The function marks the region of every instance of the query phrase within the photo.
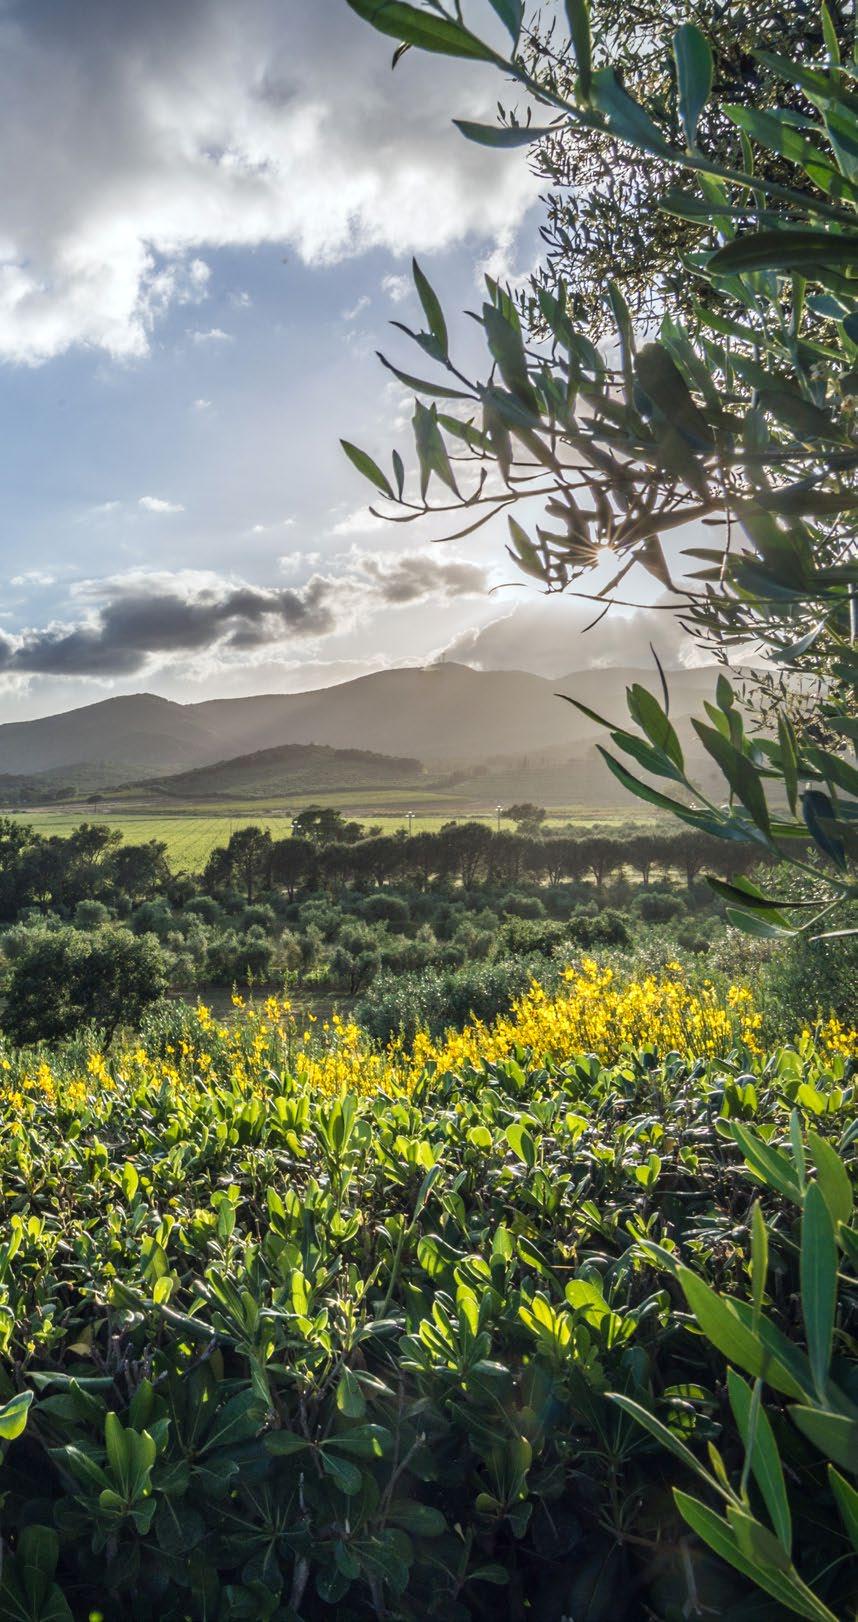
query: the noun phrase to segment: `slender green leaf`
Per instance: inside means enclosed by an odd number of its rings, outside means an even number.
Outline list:
[[[368,22],[380,32],[397,40],[423,50],[451,56],[494,62],[502,61],[493,51],[460,23],[430,14],[400,0],[347,0],[348,5],[359,17]]]
[[[840,1512],[841,1518],[854,1548],[858,1551],[858,1491],[847,1482],[830,1463],[828,1469],[829,1482]]]
[[[751,1467],[778,1538],[788,1557],[791,1549],[792,1531],[789,1503],[782,1466],[771,1425],[763,1405],[759,1405],[756,1414],[755,1432],[751,1449]],[[749,1448],[752,1392],[747,1383],[732,1369],[727,1370],[727,1380],[730,1403],[745,1449]]]
[[[853,1474],[858,1474],[858,1420],[810,1406],[796,1405],[789,1408],[790,1417],[807,1438],[828,1458]]]
[[[699,118],[711,92],[713,76],[713,56],[708,41],[699,28],[690,22],[681,26],[674,35],[673,44],[679,94],[679,112],[689,149],[695,147]]]
[[[828,1381],[837,1294],[837,1250],[832,1219],[819,1184],[813,1182],[806,1190],[803,1212],[800,1265],[802,1307],[810,1362],[818,1396],[824,1401]]]
[[[340,442],[346,455],[359,472],[363,474],[374,486],[390,499],[394,500],[394,494],[392,486],[386,476],[377,464],[367,453],[342,438]]]
[[[585,101],[589,100],[592,77],[592,61],[589,5],[588,0],[565,0],[567,18],[570,36],[578,72],[581,94]]]
[[[446,323],[440,303],[432,287],[415,258],[412,262],[412,271],[415,284],[426,319],[429,331],[435,339],[444,356],[448,354],[449,344]]]
[[[499,149],[510,149],[532,144],[537,141],[555,133],[557,126],[514,125],[510,126],[486,125],[471,121],[457,119],[453,121],[456,127],[465,138],[476,144]]]

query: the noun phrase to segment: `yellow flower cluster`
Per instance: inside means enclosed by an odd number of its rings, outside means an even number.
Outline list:
[[[689,986],[679,964],[668,964],[662,974],[624,983],[589,958],[565,971],[563,986],[554,993],[534,982],[508,1014],[488,1024],[477,1021],[437,1039],[421,1030],[409,1049],[398,1040],[379,1050],[356,1023],[335,1015],[324,1023],[304,1011],[299,1018],[288,1001],[272,997],[257,1006],[235,996],[233,1017],[219,1021],[203,1003],[187,1011],[172,1040],[160,1043],[154,1034],[108,1053],[90,1052],[82,1061],[59,1049],[51,1060],[28,1061],[24,1054],[0,1056],[0,1103],[7,1118],[48,1105],[73,1114],[88,1108],[110,1110],[112,1098],[135,1099],[167,1087],[178,1111],[200,1091],[261,1098],[297,1087],[322,1095],[407,1096],[432,1078],[514,1059],[560,1067],[590,1052],[606,1064],[635,1049],[714,1059],[740,1049],[747,1063],[760,1056],[761,1017],[749,987],[734,985],[721,995],[709,981]],[[802,1031],[795,1044],[801,1057],[828,1064],[858,1052],[858,1034],[831,1018],[814,1031]]]
[[[435,1045],[421,1034],[414,1045],[413,1058],[419,1068],[431,1063],[440,1071],[456,1070],[466,1064],[495,1063],[524,1047],[539,1063],[549,1059],[560,1064],[582,1053],[593,1053],[602,1061],[611,1062],[628,1049],[654,1049],[663,1054],[672,1050],[703,1057],[720,1056],[740,1046],[752,1054],[760,1053],[758,1036],[763,1016],[754,1008],[752,993],[746,987],[730,986],[724,1006],[711,983],[693,989],[683,981],[681,965],[668,963],[664,975],[619,985],[611,968],[600,968],[593,959],[584,959],[579,968],[566,969],[562,993],[551,996],[535,982],[508,1015],[487,1028],[477,1023]]]

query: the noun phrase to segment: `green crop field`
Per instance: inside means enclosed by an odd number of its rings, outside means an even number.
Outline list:
[[[249,825],[265,827],[275,839],[290,836],[293,811],[238,803],[234,805],[168,811],[113,808],[95,811],[84,802],[57,809],[15,813],[17,819],[34,827],[40,834],[65,836],[85,819],[119,829],[127,843],[138,843],[156,839],[166,843],[168,859],[173,870],[200,871],[214,847],[227,843],[232,833]],[[547,826],[571,825],[585,829],[596,825],[607,831],[629,825],[629,815],[613,809],[603,810],[575,808],[550,816]],[[368,826],[379,826],[386,835],[408,829],[407,811],[346,804],[346,796],[327,796],[327,804],[334,798],[341,798],[344,814],[357,817]],[[437,811],[424,807],[413,812],[411,832],[436,831],[453,817],[473,817],[496,826],[496,812],[449,808]],[[512,828],[512,823],[501,821],[501,827]]]

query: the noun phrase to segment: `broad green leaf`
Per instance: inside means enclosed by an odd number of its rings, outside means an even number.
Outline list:
[[[288,1456],[306,1450],[311,1444],[304,1438],[295,1433],[285,1430],[275,1430],[267,1434],[264,1439],[265,1448],[269,1453],[279,1456]]]
[[[836,1617],[792,1572],[788,1575],[761,1565],[743,1552],[730,1525],[705,1505],[674,1488],[674,1499],[684,1520],[714,1552],[767,1592],[790,1611],[818,1622],[838,1622]]]
[[[0,1440],[11,1441],[20,1436],[26,1427],[29,1409],[33,1399],[33,1393],[29,1391],[17,1394],[0,1407]]]
[[[351,1497],[360,1492],[363,1478],[361,1470],[356,1464],[329,1451],[320,1451],[320,1455],[323,1471],[345,1495]]]
[[[442,353],[446,356],[449,348],[448,334],[445,320],[440,303],[434,291],[415,258],[412,262],[412,271],[415,284],[426,319],[429,331],[436,340]]]
[[[512,41],[513,49],[517,46],[522,26],[524,7],[523,0],[488,0],[491,6],[509,32]]]
[[[762,1181],[782,1194],[794,1203],[800,1205],[802,1201],[802,1190],[791,1161],[784,1153],[765,1141],[749,1127],[740,1122],[730,1121],[724,1124],[725,1133],[733,1138],[742,1152],[748,1164]]]
[[[767,837],[770,833],[770,819],[761,777],[752,762],[715,728],[707,726],[696,718],[692,718],[692,725],[704,747],[716,762],[726,778],[732,792],[746,808],[755,823]]]
[[[728,907],[726,911],[727,921],[734,927],[755,938],[775,940],[780,939],[788,939],[797,932],[784,917],[780,920],[770,919],[758,912],[751,912]]]
[[[678,736],[665,711],[654,696],[639,684],[635,683],[627,691],[628,708],[633,719],[640,726],[654,746],[663,751],[681,772],[684,767],[684,759]]]
[[[816,1167],[818,1183],[833,1223],[849,1223],[854,1204],[852,1181],[842,1160],[830,1143],[813,1130],[808,1128],[807,1141]]]
[[[711,92],[713,76],[713,56],[708,41],[699,28],[690,22],[681,26],[674,35],[673,46],[679,94],[679,112],[689,149],[695,147],[699,118]]]
[[[714,445],[712,430],[706,418],[695,402],[687,384],[669,351],[662,343],[653,342],[642,346],[635,359],[635,374],[641,389],[666,422],[672,426],[685,444],[692,449],[705,452],[711,450]]]
[[[514,396],[525,404],[529,411],[539,414],[539,402],[530,380],[525,351],[520,329],[492,304],[484,303],[482,311],[482,317],[486,332],[489,348],[504,381]]]
[[[836,822],[835,808],[829,796],[819,790],[807,790],[801,796],[802,813],[806,824],[816,845],[843,871],[846,866],[846,857],[844,843],[831,825]]]
[[[438,425],[435,407],[426,408],[419,399],[415,404],[413,423],[415,443],[420,468],[422,497],[425,501],[431,477],[433,472],[449,490],[458,495],[458,490],[447,450]]]
[[[359,472],[365,477],[379,490],[390,499],[394,499],[394,493],[389,481],[386,476],[373,459],[366,453],[346,440],[341,439],[340,443],[346,455]]]
[[[339,1411],[349,1418],[356,1419],[363,1419],[366,1411],[366,1402],[358,1380],[354,1373],[349,1368],[344,1368],[341,1375],[336,1394],[336,1404]]]
[[[460,23],[431,14],[401,0],[346,0],[350,7],[359,17],[368,22],[380,32],[397,40],[423,50],[456,57],[495,62],[501,61],[493,51]]]
[[[578,73],[581,95],[584,102],[589,100],[592,76],[592,57],[589,0],[565,0],[566,12],[569,32]]]
[[[809,1358],[818,1396],[824,1401],[827,1388],[837,1296],[837,1250],[832,1219],[819,1184],[813,1182],[807,1189],[804,1200],[800,1260],[801,1296]]]
[[[790,1417],[807,1438],[829,1459],[854,1474],[858,1474],[858,1420],[810,1406],[796,1405],[789,1408]]]
[[[748,1558],[760,1564],[763,1568],[788,1573],[790,1569],[789,1557],[781,1544],[766,1527],[746,1511],[729,1502],[726,1509],[727,1520],[736,1539],[737,1545]]]
[[[412,1536],[433,1538],[444,1535],[448,1528],[446,1520],[441,1511],[431,1506],[409,1499],[392,1502],[387,1512],[387,1518]]]
[[[612,68],[605,67],[592,74],[590,90],[591,101],[606,118],[611,133],[635,147],[658,155],[668,149],[663,135],[644,108],[626,92]]]
[[[688,1268],[680,1266],[676,1272],[689,1306],[701,1330],[723,1356],[757,1378],[763,1378],[776,1389],[789,1396],[802,1396],[801,1388],[781,1364],[766,1353],[761,1342],[741,1321],[728,1298],[721,1296]]]
[[[625,1395],[616,1393],[608,1393],[608,1399],[634,1419],[689,1469],[702,1478],[710,1488],[720,1489],[706,1469],[684,1443],[661,1421],[645,1407]]]
[[[811,280],[821,267],[833,265],[858,266],[858,235],[809,229],[783,227],[777,230],[745,233],[715,251],[708,260],[707,269],[710,274],[731,275],[771,270],[783,273],[799,271]]]
[[[509,149],[528,145],[556,132],[556,127],[548,126],[518,125],[511,126],[487,125],[470,121],[457,119],[453,121],[456,127],[465,138],[476,144],[499,149]]]
[[[858,1493],[833,1466],[829,1464],[828,1469],[829,1482],[837,1503],[843,1523],[854,1547],[858,1552]]]
[[[750,1451],[751,1467],[776,1533],[787,1556],[790,1552],[792,1535],[791,1518],[783,1471],[773,1431],[764,1406],[758,1403],[755,1419],[755,1433]],[[752,1401],[752,1390],[733,1369],[728,1369],[727,1379],[730,1404],[746,1450],[749,1448]]]

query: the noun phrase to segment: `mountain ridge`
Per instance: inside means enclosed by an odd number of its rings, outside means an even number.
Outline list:
[[[402,667],[299,693],[205,700],[184,704],[149,693],[113,697],[50,716],[0,724],[0,775],[102,766],[115,768],[117,783],[171,775],[290,745],[324,746],[415,760],[431,768],[567,749],[572,753],[599,735],[601,729],[556,695],[571,695],[615,723],[625,716],[625,687],[638,680],[658,692],[658,673],[632,666],[577,671],[551,681],[524,671],[479,671],[470,666],[442,663],[424,667]],[[675,713],[680,717],[697,710],[714,689],[717,666],[671,672],[668,678]]]

